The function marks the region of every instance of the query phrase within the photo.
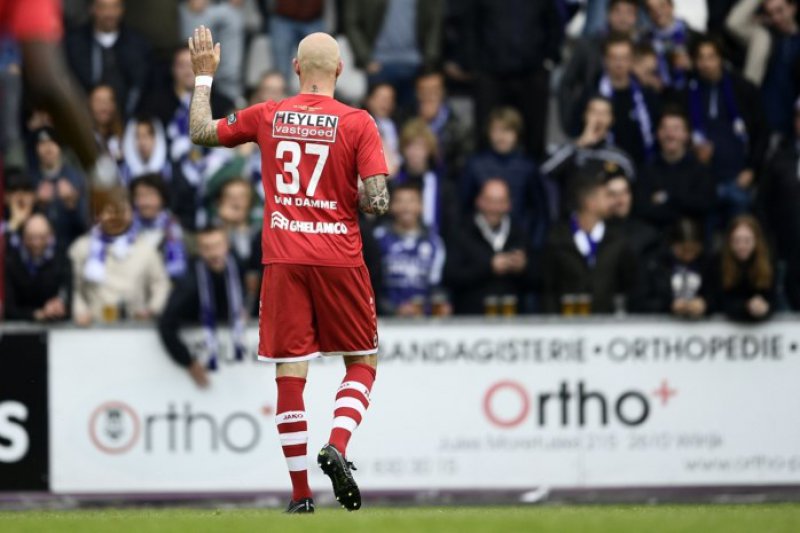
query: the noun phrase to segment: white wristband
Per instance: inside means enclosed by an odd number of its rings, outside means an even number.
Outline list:
[[[213,77],[206,75],[200,75],[195,77],[195,87],[207,87],[211,88],[213,81]]]

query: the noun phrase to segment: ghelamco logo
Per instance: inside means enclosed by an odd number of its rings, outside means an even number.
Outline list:
[[[582,379],[573,384],[564,380],[555,389],[533,392],[518,382],[510,380],[497,381],[486,390],[483,400],[483,412],[488,421],[497,428],[512,429],[526,423],[540,427],[578,427],[595,426],[604,427],[615,423],[630,427],[640,426],[648,420],[652,412],[653,397],[665,408],[679,392],[664,378],[658,387],[648,391],[633,389],[613,393],[589,386]]]
[[[166,409],[160,412],[142,412],[121,401],[108,401],[98,406],[90,416],[88,429],[91,442],[99,451],[111,455],[121,455],[136,449],[148,454],[159,453],[190,454],[196,452],[228,453],[245,454],[257,448],[262,439],[262,417],[243,411],[235,411],[223,414],[196,411],[189,402],[184,403],[181,410],[175,403],[168,403]],[[271,420],[270,410],[266,407],[260,414]]]

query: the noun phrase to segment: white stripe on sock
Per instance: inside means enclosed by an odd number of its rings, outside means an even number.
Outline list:
[[[338,416],[334,418],[333,425],[334,428],[339,428],[347,430],[351,433],[355,430],[359,423],[354,419],[350,417],[344,416]]]
[[[275,418],[275,423],[278,425],[286,423],[301,422],[306,421],[306,411],[287,411],[282,413],[277,414]]]
[[[351,397],[341,397],[336,400],[334,409],[343,408],[351,408],[357,411],[363,418],[366,408],[363,403],[359,400],[355,398]]]
[[[308,442],[308,435],[307,431],[300,431],[296,432],[283,433],[279,434],[279,438],[282,446],[294,445],[299,444],[303,444]]]
[[[360,393],[369,401],[370,397],[370,392],[368,388],[361,383],[356,381],[348,381],[342,383],[338,389],[337,393],[347,389],[351,389],[356,391]]]
[[[286,459],[288,470],[292,472],[301,471],[307,470],[307,459],[305,455],[300,456],[288,457]]]

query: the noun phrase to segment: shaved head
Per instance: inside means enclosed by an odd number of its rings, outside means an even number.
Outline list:
[[[328,34],[320,32],[316,32],[307,36],[299,42],[297,57],[297,66],[302,76],[324,75],[337,76],[340,71],[340,54],[338,44],[334,38]]]

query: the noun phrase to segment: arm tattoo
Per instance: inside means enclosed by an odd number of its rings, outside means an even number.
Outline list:
[[[199,145],[210,147],[219,146],[219,141],[217,133],[217,121],[213,120],[210,104],[210,88],[203,86],[195,87],[191,102],[190,111],[190,120],[189,129],[192,142]]]
[[[376,175],[363,179],[363,188],[359,190],[359,207],[362,212],[369,214],[382,215],[389,211],[389,193],[387,187],[385,175]]]

